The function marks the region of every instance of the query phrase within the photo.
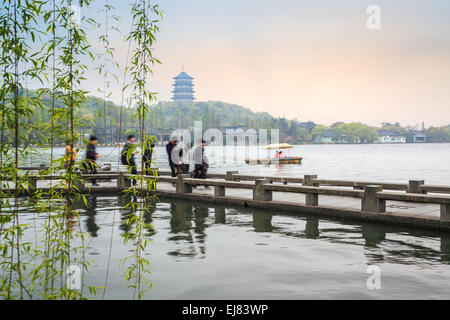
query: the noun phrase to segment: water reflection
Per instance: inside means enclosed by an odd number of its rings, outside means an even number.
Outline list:
[[[306,220],[305,233],[305,237],[309,239],[315,239],[319,238],[319,219],[315,217],[308,217]]]
[[[169,238],[169,240],[173,240],[184,239],[192,242],[192,237],[189,231],[191,230],[192,224],[191,220],[192,218],[192,205],[184,203],[175,204],[177,203],[171,203],[170,206],[171,219],[170,220],[171,233],[177,235]],[[189,237],[178,237],[178,234],[189,234]]]
[[[254,231],[257,232],[271,232],[273,231],[272,222],[272,218],[273,214],[271,212],[255,211],[253,213],[253,223]]]
[[[375,264],[385,262],[400,264],[410,264],[419,262],[427,264],[432,264],[441,261],[450,262],[450,235],[431,231],[418,230],[414,231],[402,227],[368,223],[362,224],[347,221],[337,221],[321,220],[326,226],[319,228],[320,219],[313,216],[302,217],[283,214],[279,218],[294,219],[306,222],[304,230],[290,227],[291,223],[272,224],[272,214],[264,211],[252,211],[254,232],[270,232],[289,237],[304,238],[362,247],[363,252],[369,264]],[[440,240],[440,252],[430,244],[429,240]],[[243,226],[237,222],[233,226]]]
[[[364,238],[365,242],[365,246],[371,248],[371,247],[376,248],[380,243],[386,239],[386,233],[382,227],[381,229],[379,225],[369,224],[363,224],[361,229],[363,238]]]
[[[225,224],[226,222],[226,220],[225,207],[216,207],[215,209],[214,207],[215,217],[215,223],[218,224]]]
[[[144,210],[143,215],[144,221],[147,225],[146,230],[146,234],[144,234],[148,237],[154,236],[156,234],[156,230],[153,226],[153,213],[155,212],[156,208],[156,202],[153,200],[147,200],[143,209]]]
[[[125,233],[129,233],[134,223],[131,219],[136,211],[137,202],[137,198],[130,194],[119,194],[118,199],[119,211],[121,215],[119,229]]]
[[[88,199],[88,206],[85,214],[86,214],[87,217],[85,222],[86,224],[86,228],[89,233],[92,237],[97,237],[97,232],[100,228],[96,223],[96,216],[97,200],[97,196],[93,196]]]
[[[450,235],[441,235],[441,253],[437,251],[426,243],[420,243],[414,244],[410,243],[410,230],[400,227],[386,226],[378,224],[364,224],[360,225],[349,222],[334,222],[334,227],[319,228],[319,218],[313,216],[293,218],[305,221],[305,230],[290,230],[273,224],[273,213],[268,211],[252,210],[252,225],[254,232],[267,232],[296,237],[343,244],[360,246],[369,264],[374,264],[385,262],[404,264],[408,264],[419,259],[428,263],[432,263],[438,260],[450,261]],[[189,243],[188,247],[180,248],[168,254],[176,256],[182,256],[197,257],[206,254],[206,230],[210,223],[225,224],[230,227],[247,227],[249,223],[244,223],[234,215],[232,219],[227,220],[226,209],[221,206],[214,208],[214,219],[208,221],[209,207],[205,205],[194,205],[187,203],[177,203],[171,203],[171,235],[168,240],[183,244]],[[418,237],[430,236],[434,237],[439,236],[437,233],[420,231]],[[399,236],[399,240],[391,236]],[[288,218],[284,214],[280,217]]]
[[[168,202],[168,210],[170,214],[169,231],[166,240],[173,245],[168,247],[167,254],[175,257],[204,258],[207,253],[207,247],[208,227],[221,224],[226,228],[250,227],[254,232],[261,233],[266,232],[276,234],[281,237],[314,239],[321,241],[360,247],[369,264],[377,264],[385,262],[401,264],[415,264],[419,261],[423,264],[431,264],[439,262],[450,263],[450,234],[441,234],[430,231],[415,231],[399,227],[368,223],[360,224],[351,222],[323,220],[313,216],[276,215],[278,219],[274,222],[274,213],[265,210],[228,209],[224,206],[217,206],[213,207],[204,204],[186,201]],[[108,205],[102,197],[89,196],[87,200],[87,205],[80,199],[72,201],[74,208],[80,209],[80,213],[84,218],[83,224],[86,231],[93,237],[97,237],[101,227],[98,222],[98,214],[104,214],[101,209]],[[128,223],[135,213],[139,199],[130,195],[122,195],[116,200],[108,200],[110,205],[121,212],[121,220],[118,227],[123,232],[130,232],[133,224]],[[158,210],[154,202],[146,204],[144,211],[144,219],[146,224],[161,223],[161,220],[154,221],[154,212]],[[146,237],[153,237],[157,231],[153,228],[147,228]],[[70,219],[69,223],[74,227],[77,223],[76,219]]]
[[[364,246],[364,254],[368,261],[368,264],[379,264],[385,260],[385,255],[380,244],[386,239],[386,233],[383,228],[380,228],[380,226],[375,224],[362,224],[361,229],[362,235],[365,241]]]
[[[443,261],[450,262],[450,235],[448,234],[445,234],[441,235],[441,243],[440,247]]]
[[[118,200],[119,210],[121,214],[121,221],[119,227],[119,229],[126,233],[131,232],[132,228],[135,224],[134,216],[138,214],[138,210],[142,210],[143,216],[143,220],[145,224],[146,236],[150,237],[156,234],[156,231],[152,224],[153,222],[153,214],[156,209],[156,201],[153,199],[139,199],[134,195],[125,193],[118,196]],[[140,205],[139,201],[143,201],[144,204],[141,209],[139,205]]]
[[[193,245],[194,239],[193,235],[191,231],[192,227],[192,211],[193,213],[192,205],[184,202],[178,203],[170,203],[170,211],[171,215],[170,222],[170,232],[169,236],[167,240],[172,241],[179,246],[174,250],[167,253],[170,255],[179,257],[183,256],[192,257],[196,255],[195,245]],[[189,246],[185,247],[186,242]]]
[[[177,248],[169,252],[167,254],[179,257],[199,257],[201,258],[206,256],[206,242],[207,234],[205,230],[209,225],[208,221],[209,213],[209,209],[207,206],[199,205],[194,205],[189,202],[183,202],[171,203],[170,208],[171,217],[170,220],[170,232],[167,240],[172,241],[176,244]],[[225,215],[223,211],[223,219]]]
[[[205,230],[208,226],[206,218],[209,216],[209,208],[205,206],[195,206],[194,211],[194,220],[195,224],[194,233],[194,242],[197,246],[198,250],[202,256],[206,255],[206,234]]]

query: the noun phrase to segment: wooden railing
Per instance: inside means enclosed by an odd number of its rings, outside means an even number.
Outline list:
[[[253,189],[253,200],[264,201],[272,201],[273,197],[273,192],[298,193],[305,194],[305,204],[308,206],[319,206],[319,195],[347,197],[361,198],[361,211],[381,213],[386,212],[386,200],[393,201],[415,202],[422,203],[431,203],[440,205],[440,219],[446,221],[450,221],[450,196],[442,195],[433,195],[414,193],[384,192],[382,185],[364,185],[364,190],[339,189],[307,185],[303,186],[298,186],[276,185],[271,183],[269,179],[257,179],[252,183],[229,181],[216,181],[190,178],[189,175],[179,175],[177,178],[177,193],[192,193],[192,185],[209,185],[215,187],[214,192],[215,196],[226,196],[226,188]],[[317,183],[313,176],[305,176],[303,180],[305,184],[310,184]]]

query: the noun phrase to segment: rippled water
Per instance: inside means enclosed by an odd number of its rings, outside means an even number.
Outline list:
[[[145,217],[146,221],[152,224],[154,228],[146,230],[146,236],[151,242],[144,253],[152,262],[150,280],[154,287],[144,295],[146,299],[280,299],[332,298],[341,299],[421,298],[430,299],[450,297],[450,235],[442,235],[432,232],[411,232],[407,229],[371,224],[346,223],[306,216],[274,215],[270,212],[240,208],[240,209],[179,201],[172,202],[160,201]],[[109,266],[109,278],[105,298],[130,299],[134,292],[127,288],[122,276],[124,269],[119,267],[120,261],[131,254],[133,246],[124,245],[120,236],[131,228],[126,223],[127,211],[118,208],[117,197],[89,197],[89,208],[79,204],[82,229],[91,235],[86,257],[91,263],[90,271],[85,275],[85,284],[103,286],[110,247],[112,260]],[[368,290],[366,283],[368,276],[366,272],[369,265],[379,266],[381,273],[381,289]],[[30,210],[22,209],[21,220],[37,226],[43,221]],[[36,234],[30,231],[25,235],[32,243]]]
[[[295,155],[299,155],[304,158],[301,165],[245,165],[245,157],[253,158],[266,156],[266,151],[262,149],[250,148],[247,156],[245,147],[224,147],[207,146],[206,150],[211,165],[210,172],[223,173],[228,170],[237,170],[241,173],[260,175],[302,176],[306,174],[317,174],[319,178],[397,182],[405,182],[412,179],[424,179],[426,183],[450,185],[450,144],[383,144],[341,145],[308,145],[296,146],[292,149],[285,152]],[[98,151],[101,155],[97,163],[111,163],[114,168],[118,162],[117,149],[110,147],[99,147]],[[164,147],[156,147],[156,165],[160,168],[168,170],[167,157]],[[48,150],[45,156],[28,159],[28,163],[48,163]],[[56,148],[54,153],[62,155],[64,148]],[[84,152],[80,151],[79,159],[84,157]]]
[[[373,224],[346,223],[304,216],[274,215],[270,212],[179,201],[172,202],[160,201],[146,218],[154,227],[145,235],[152,241],[145,253],[152,263],[152,273],[149,278],[154,287],[144,295],[148,299],[276,299],[335,298],[339,299],[382,298],[406,299],[427,298],[450,298],[450,236],[431,232],[413,232],[407,229]],[[246,165],[242,156],[223,165],[223,151],[217,147],[207,147],[212,172],[235,170],[245,173],[265,175],[301,176],[305,174],[316,174],[321,178],[402,182],[412,179],[423,179],[429,183],[450,185],[450,144],[406,144],[402,145],[315,145],[297,146],[290,152],[304,157],[303,165],[284,165],[280,166]],[[91,269],[85,276],[85,283],[100,286],[104,285],[109,249],[112,247],[108,286],[106,298],[131,298],[133,294],[122,277],[123,269],[119,268],[120,261],[131,253],[133,248],[123,244],[120,236],[130,228],[125,224],[127,212],[120,208],[116,197],[90,197],[90,207],[80,206],[81,227],[92,236],[86,257],[92,261]],[[381,268],[381,290],[368,290],[366,283],[369,275],[366,271],[370,264]],[[115,168],[117,164],[117,148],[99,147],[98,151],[102,156],[98,163],[111,163]],[[156,147],[156,162],[159,168],[168,170],[164,147]],[[24,208],[21,214],[22,221],[39,225],[39,219],[32,210]],[[47,153],[29,160],[29,164],[46,162]],[[26,237],[33,241],[34,232],[27,232]],[[235,150],[227,148],[224,154],[231,155]],[[57,148],[54,153],[62,154],[64,148]],[[250,150],[250,157],[256,156],[255,150]]]

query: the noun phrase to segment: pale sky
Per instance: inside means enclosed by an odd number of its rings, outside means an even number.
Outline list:
[[[170,100],[173,78],[182,68],[194,78],[196,101],[217,100],[238,104],[256,111],[266,111],[274,115],[306,121],[310,119],[318,123],[330,124],[337,121],[358,121],[377,126],[381,121],[399,122],[403,125],[415,125],[425,121],[425,126],[450,124],[450,0],[382,0],[376,1],[354,0],[319,0],[313,1],[283,0],[164,0],[158,3],[165,13],[154,54],[163,62],[155,67],[153,76],[149,79],[152,90],[158,92],[160,100]],[[122,33],[114,35],[113,44],[117,49],[116,58],[123,69],[125,65],[127,46],[123,36],[130,30],[129,1],[111,1],[122,21],[117,24]],[[381,30],[369,30],[366,26],[367,15],[366,10],[369,5],[378,5],[381,10]],[[92,71],[87,86],[90,90],[102,81]],[[117,104],[121,101],[120,86],[116,85],[112,98]]]

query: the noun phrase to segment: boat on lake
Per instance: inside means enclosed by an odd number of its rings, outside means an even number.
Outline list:
[[[282,155],[281,149],[292,149],[293,147],[292,145],[285,143],[279,144],[270,144],[265,147],[268,150],[275,150],[275,154],[270,157],[266,158],[256,159],[247,159],[244,161],[248,164],[301,164],[303,157],[299,156],[286,155]]]

